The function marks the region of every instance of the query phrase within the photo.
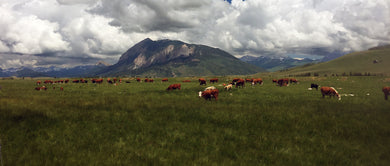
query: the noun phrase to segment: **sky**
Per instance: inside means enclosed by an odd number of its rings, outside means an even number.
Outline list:
[[[348,52],[365,50],[372,47],[390,43],[390,0],[234,0],[198,0],[194,1],[182,0],[11,0],[0,0],[0,68],[49,66],[68,67],[79,65],[94,64],[100,61],[115,64],[123,53],[135,44],[146,38],[154,40],[166,39],[179,40],[189,43],[207,45],[222,49],[237,57],[248,55],[259,56],[282,57],[288,55],[295,55],[306,56],[328,54],[334,52]]]

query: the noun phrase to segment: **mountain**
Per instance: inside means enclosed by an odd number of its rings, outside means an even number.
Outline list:
[[[154,41],[148,38],[147,38],[133,46],[122,55],[117,63],[96,74],[100,76],[117,76],[122,75],[133,76],[137,75],[161,77],[192,76],[224,75],[239,75],[252,74],[265,71],[266,70],[241,61],[230,54],[222,50],[203,45],[189,44],[180,41],[172,40],[162,40]]]
[[[299,67],[294,68],[283,71],[287,74],[291,74],[298,75],[306,73],[332,74],[337,74],[358,75],[362,74],[363,75],[370,73],[371,74],[390,75],[390,45],[385,45],[387,46],[382,46],[369,49],[369,50],[351,53],[330,61],[312,65],[306,65]]]
[[[276,71],[280,70],[294,67],[312,63],[316,63],[319,62],[319,61],[306,58],[302,59],[296,59],[288,57],[284,58],[272,58],[263,56],[259,57],[248,56],[244,56],[239,59],[243,61],[254,65],[265,69],[272,72],[272,71]]]
[[[64,68],[52,66],[46,67],[39,67],[29,68],[25,67],[17,68],[0,69],[0,77],[8,77],[12,76],[23,77],[83,77],[94,76],[96,72],[98,72],[101,70],[105,69],[109,64],[106,63],[101,61],[94,65],[85,65],[68,68]]]

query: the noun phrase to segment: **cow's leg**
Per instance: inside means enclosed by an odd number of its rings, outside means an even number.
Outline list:
[[[390,95],[386,93],[384,94],[385,96],[385,100],[388,100],[388,95]]]

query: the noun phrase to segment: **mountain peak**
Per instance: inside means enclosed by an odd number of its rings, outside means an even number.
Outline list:
[[[146,74],[150,76],[174,76],[213,75],[242,74],[252,74],[258,72],[265,71],[265,70],[241,61],[225,51],[203,45],[198,45],[185,43],[181,41],[168,39],[153,41],[147,37],[129,49],[122,55],[117,63],[109,67],[100,74],[106,75],[119,74],[134,74],[138,75],[142,74]]]

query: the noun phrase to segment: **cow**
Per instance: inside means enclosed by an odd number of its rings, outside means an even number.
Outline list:
[[[210,78],[210,83],[218,83],[218,78],[212,78],[211,80]]]
[[[206,80],[203,78],[199,78],[198,80],[201,86],[202,85],[206,85]]]
[[[245,81],[246,83],[251,82],[253,82],[253,79],[251,77],[250,79],[249,78],[245,79]]]
[[[74,80],[71,82],[75,83],[79,83],[81,81],[79,80]]]
[[[67,79],[66,78],[65,83],[69,83],[69,79]]]
[[[192,82],[189,80],[184,80],[181,82]]]
[[[281,78],[283,79],[279,79],[277,82],[278,85],[282,87],[283,86],[288,86],[289,84],[289,79],[287,78]]]
[[[233,85],[231,84],[227,84],[229,85],[224,86],[224,90],[225,89],[228,91],[232,89]]]
[[[62,87],[60,87],[60,90],[63,91],[65,89]]]
[[[319,86],[318,84],[311,83],[311,87],[309,88],[315,88],[317,91]]]
[[[252,80],[252,84],[255,84],[253,85],[257,84],[262,85],[263,84],[263,80],[260,78],[256,78],[258,79],[254,79]]]
[[[324,86],[326,87],[321,87],[321,90],[320,88],[322,95],[322,96],[324,99],[326,95],[330,96],[330,98],[335,96],[338,97],[338,100],[341,100],[341,96],[340,95],[335,88],[331,87],[328,87]]]
[[[179,89],[180,91],[181,87],[181,84],[173,84],[169,85],[169,86],[166,90],[170,91],[169,90]]]
[[[218,89],[215,89],[211,90],[199,91],[199,97],[203,97],[206,100],[210,100],[210,102],[213,97],[216,101],[218,100],[218,96],[219,92]]]
[[[272,83],[277,83],[278,80],[276,79],[272,79]]]
[[[245,80],[241,79],[239,79],[235,84],[236,89],[237,88],[241,86],[242,87],[246,86],[245,85]]]
[[[390,95],[390,87],[383,87],[382,90],[384,94],[385,98],[385,100],[388,100],[388,96]]]
[[[241,78],[235,78],[232,80],[232,84],[235,85],[237,81],[241,80]]]
[[[164,78],[160,81],[163,82],[168,82],[168,78]]]
[[[38,85],[40,85],[42,83],[39,79],[36,83]]]
[[[209,90],[215,90],[217,88],[213,86],[211,86],[206,88],[205,87],[204,91]]]
[[[136,78],[137,83],[138,82],[141,82],[141,79],[140,78]]]
[[[46,91],[48,89],[44,86],[40,87],[36,87],[35,90],[39,91],[44,90]]]
[[[91,81],[92,83],[96,83],[100,84],[103,83],[103,79],[92,79]]]
[[[297,79],[293,78],[291,78],[290,81],[290,83],[294,83],[297,84],[298,83]]]

